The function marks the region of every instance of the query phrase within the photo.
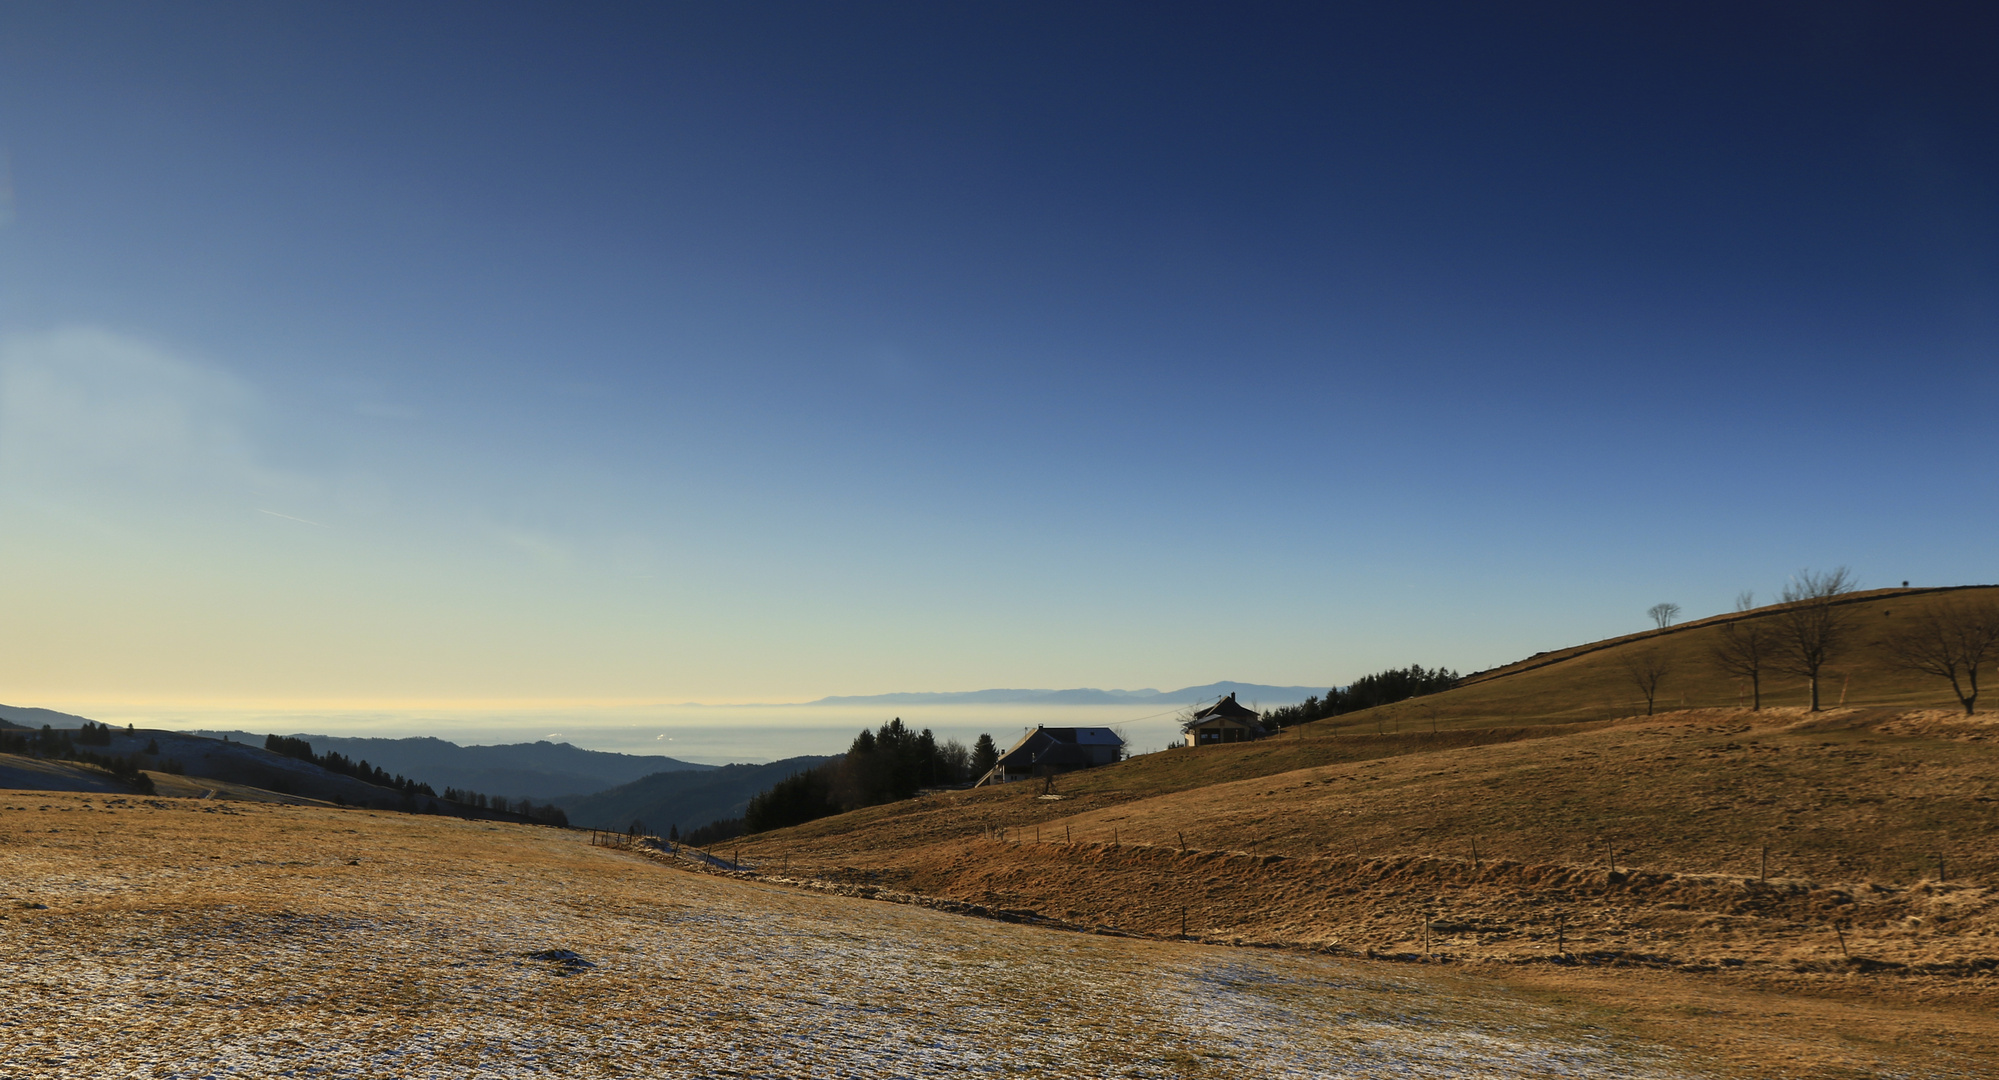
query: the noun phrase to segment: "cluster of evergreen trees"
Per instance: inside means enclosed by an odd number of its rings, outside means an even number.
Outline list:
[[[1324,698],[1313,697],[1298,705],[1264,711],[1262,719],[1267,727],[1281,728],[1396,702],[1453,688],[1461,678],[1458,673],[1444,668],[1426,669],[1419,664],[1403,669],[1390,669],[1365,676],[1344,688],[1332,687]]]
[[[313,763],[329,771],[356,778],[368,783],[397,790],[412,798],[419,796],[436,797],[436,792],[429,785],[388,772],[378,766],[371,766],[365,759],[357,762],[337,752],[315,754],[307,740],[272,734],[266,737],[265,749],[284,756]]]
[[[832,770],[824,765],[793,775],[751,798],[742,822],[746,831],[761,832],[798,824],[839,813],[841,809],[834,798]]]
[[[61,757],[74,751],[74,743],[68,731],[55,731],[46,723],[39,732],[20,734],[9,732],[0,732],[0,752],[42,757]]]
[[[155,794],[154,782],[142,770],[147,766],[139,755],[109,755],[78,749],[78,744],[89,746],[109,746],[113,728],[87,721],[74,735],[67,730],[59,731],[46,724],[37,732],[25,734],[0,733],[0,752],[90,764],[107,770],[142,794]],[[149,745],[149,752],[157,754],[157,743]]]
[[[314,763],[327,770],[401,792],[409,801],[423,796],[434,800],[439,797],[430,785],[389,772],[364,760],[356,762],[335,751],[315,755],[308,740],[271,734],[266,738],[265,749],[284,756]],[[447,787],[442,797],[445,801],[467,807],[517,814],[537,822],[558,827],[567,827],[567,813],[553,804],[537,804],[526,798],[511,801],[504,797]],[[428,812],[438,812],[434,801]]]
[[[678,833],[677,826],[672,827],[669,838],[696,847],[706,847],[742,835],[746,832],[745,819],[741,818],[714,821],[708,825],[691,830],[683,836]]]
[[[535,804],[531,799],[523,798],[511,801],[501,796],[489,796],[483,793],[447,786],[442,797],[446,800],[463,806],[517,814],[542,823],[566,828],[568,821],[566,812],[553,804]]]
[[[790,777],[751,799],[742,822],[743,831],[760,832],[798,824],[850,810],[909,798],[922,788],[962,784],[982,776],[997,760],[998,752],[990,736],[982,734],[971,751],[954,740],[940,744],[929,729],[914,731],[896,717],[873,732],[863,728],[843,756]]]
[[[107,725],[86,720],[74,736],[74,743],[82,745],[109,746],[112,741],[113,730]]]
[[[76,751],[71,759],[105,768],[119,778],[129,784],[139,793],[148,795],[155,794],[155,786],[150,776],[142,771],[143,763],[137,756],[107,755],[86,751]]]

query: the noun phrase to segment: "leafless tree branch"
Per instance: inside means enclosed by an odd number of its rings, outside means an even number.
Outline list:
[[[1825,572],[1802,570],[1781,592],[1782,607],[1775,620],[1774,668],[1809,680],[1811,712],[1820,711],[1820,675],[1826,665],[1847,651],[1853,619],[1850,609],[1836,604],[1838,599],[1857,590],[1857,584],[1851,572],[1844,566]]]
[[[1909,625],[1885,643],[1890,661],[1898,667],[1946,679],[1967,715],[1973,714],[1978,693],[1978,669],[1991,657],[1999,654],[1999,605],[1987,602],[1970,604],[1952,603],[1937,606],[1909,621]]]
[[[1630,680],[1640,691],[1647,701],[1647,716],[1653,715],[1655,702],[1660,684],[1671,672],[1670,666],[1656,651],[1648,650],[1623,657],[1622,664]]]
[[[1753,709],[1760,711],[1760,677],[1764,669],[1770,665],[1775,644],[1770,629],[1759,619],[1726,624],[1722,629],[1720,639],[1711,647],[1710,656],[1716,665],[1729,674],[1748,679],[1752,687]]]

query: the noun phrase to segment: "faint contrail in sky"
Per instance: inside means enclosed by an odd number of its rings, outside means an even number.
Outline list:
[[[259,512],[272,516],[288,520],[295,521],[324,528],[328,527],[321,523],[302,518],[265,509],[259,508]]]

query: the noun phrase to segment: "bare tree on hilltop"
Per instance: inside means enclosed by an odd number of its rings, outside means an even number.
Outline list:
[[[1973,714],[1978,693],[1978,670],[1993,654],[1999,654],[1999,605],[1989,601],[1974,603],[1951,603],[1935,607],[1912,620],[1913,624],[1887,642],[1887,653],[1895,666],[1948,680],[1967,716]]]
[[[1654,621],[1657,628],[1663,629],[1673,624],[1681,612],[1681,606],[1674,603],[1660,603],[1652,606],[1647,612],[1648,616]]]
[[[1647,702],[1647,716],[1653,715],[1655,702],[1660,684],[1671,672],[1671,666],[1655,651],[1650,649],[1634,654],[1627,654],[1621,661],[1628,677],[1644,696]]]
[[[1802,570],[1781,592],[1782,608],[1775,618],[1774,668],[1807,679],[1810,689],[1810,712],[1821,711],[1819,677],[1827,664],[1844,654],[1849,646],[1853,619],[1852,609],[1839,603],[1841,598],[1856,591],[1858,585],[1850,571],[1844,566],[1825,572]]]

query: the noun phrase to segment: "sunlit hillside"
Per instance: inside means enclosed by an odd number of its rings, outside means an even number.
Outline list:
[[[1752,703],[1748,680],[1726,673],[1712,657],[1729,623],[1760,623],[1773,632],[1785,609],[1779,605],[1696,620],[1657,630],[1552,651],[1467,677],[1457,689],[1319,723],[1320,729],[1406,731],[1451,727],[1606,719],[1645,712],[1645,699],[1624,663],[1647,652],[1656,655],[1667,672],[1658,687],[1658,709],[1741,707]],[[1878,589],[1842,598],[1840,608],[1851,615],[1850,647],[1833,657],[1822,675],[1823,706],[1957,707],[1947,681],[1894,666],[1883,645],[1909,622],[1944,605],[1999,603],[1999,585],[1943,589]],[[1764,706],[1805,706],[1809,699],[1804,679],[1783,673],[1774,662],[1761,682]]]
[[[1562,651],[1475,676],[1447,692],[1300,726],[1257,742],[1167,751],[1045,781],[930,795],[744,839],[739,858],[765,870],[907,890],[1055,921],[1157,936],[1287,945],[1350,953],[1533,964],[1573,955],[1581,963],[1644,967],[1768,991],[1810,985],[1818,992],[1991,1003],[1999,960],[1999,721],[1991,710],[1967,717],[1945,681],[1896,667],[1887,649],[1895,630],[1940,605],[1991,601],[1999,589],[1943,590],[1876,591],[1843,601],[1850,645],[1824,668],[1824,711],[1808,712],[1798,680],[1774,672],[1764,682],[1764,709],[1752,710],[1709,656],[1727,620],[1775,622],[1785,611],[1767,608]],[[1648,653],[1665,673],[1651,717],[1624,661]]]

